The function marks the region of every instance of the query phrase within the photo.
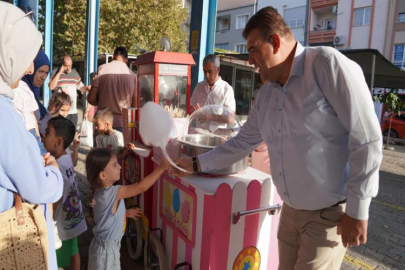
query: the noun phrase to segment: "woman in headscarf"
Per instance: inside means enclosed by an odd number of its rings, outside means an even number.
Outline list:
[[[42,40],[41,34],[29,18],[18,8],[5,2],[0,2],[0,114],[2,118],[2,126],[0,130],[0,141],[2,153],[0,157],[0,213],[8,210],[14,206],[14,193],[18,193],[25,201],[34,204],[41,204],[47,223],[49,254],[48,259],[49,269],[57,269],[53,231],[53,221],[50,217],[46,204],[58,201],[62,194],[63,180],[54,157],[47,156],[42,157],[35,139],[27,130],[21,117],[14,108],[12,102],[14,95],[12,88],[16,87],[23,76],[33,72],[33,61],[39,50]]]
[[[39,107],[39,113],[36,113],[37,122],[41,119],[46,115],[47,111],[44,105],[40,101],[40,88],[45,81],[49,73],[50,66],[50,62],[48,56],[44,52],[40,50],[34,60],[34,73],[32,74],[25,75],[22,79],[29,87],[32,91],[34,93],[35,99]]]

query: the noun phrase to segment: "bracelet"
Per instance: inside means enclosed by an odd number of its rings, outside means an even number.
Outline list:
[[[198,170],[197,157],[192,157],[193,167],[193,169],[194,173],[198,172]]]

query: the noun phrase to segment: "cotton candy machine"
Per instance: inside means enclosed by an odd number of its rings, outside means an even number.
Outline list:
[[[194,112],[190,117],[186,129],[189,133],[177,139],[180,144],[182,155],[191,156],[196,156],[209,151],[222,144],[237,134],[241,128],[241,124],[234,112],[225,107],[218,105],[207,105]],[[216,171],[202,172],[207,174],[226,175],[239,173],[245,171],[248,166],[248,158],[246,157],[230,166]]]

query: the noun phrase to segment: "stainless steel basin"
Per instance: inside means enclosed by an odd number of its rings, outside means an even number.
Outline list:
[[[226,139],[216,136],[205,134],[189,134],[177,139],[181,148],[181,154],[184,155],[193,157],[209,151],[219,145],[223,144],[226,140]],[[208,174],[221,175],[225,175],[234,174],[242,172],[246,170],[248,166],[248,156],[231,165],[227,167],[220,170],[210,171],[202,171],[202,173]]]

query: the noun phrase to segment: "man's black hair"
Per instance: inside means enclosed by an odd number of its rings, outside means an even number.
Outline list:
[[[128,58],[128,53],[126,48],[122,46],[118,47],[117,46],[115,50],[114,51],[114,56],[116,56],[120,55],[124,57],[124,58]]]
[[[64,146],[64,149],[67,149],[72,142],[73,142],[76,131],[74,124],[71,121],[64,117],[59,115],[59,116],[52,118],[48,121],[48,126],[52,126],[54,128],[56,136],[61,137],[62,137]]]

